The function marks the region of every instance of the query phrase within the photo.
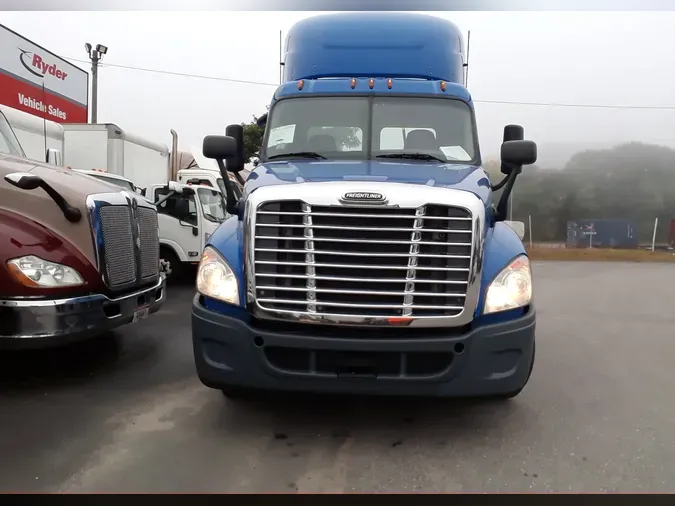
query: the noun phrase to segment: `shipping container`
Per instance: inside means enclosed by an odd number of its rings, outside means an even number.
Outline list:
[[[582,219],[584,220],[569,221],[567,224],[567,238],[566,245],[570,248],[601,248],[634,249],[638,248],[638,237],[634,220],[618,219]]]

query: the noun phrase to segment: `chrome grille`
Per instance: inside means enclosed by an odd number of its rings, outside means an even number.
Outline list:
[[[108,284],[112,288],[129,284],[136,280],[136,267],[134,241],[131,226],[131,209],[127,206],[113,205],[99,208],[99,214],[103,245],[105,251],[104,260]]]
[[[111,291],[120,292],[134,290],[141,285],[153,283],[159,276],[159,240],[157,214],[154,206],[125,192],[105,193],[91,195],[86,199],[99,268],[104,282]]]
[[[141,278],[144,280],[156,277],[159,272],[159,250],[158,221],[157,214],[155,210],[148,208],[138,208],[138,217],[140,236],[140,256]]]
[[[455,206],[432,204],[411,207],[360,205],[311,205],[302,200],[276,200],[261,203],[256,210],[253,244],[254,292],[257,303],[263,310],[299,313],[312,316],[329,315],[372,318],[400,318],[455,317],[464,311],[472,270],[473,216],[469,209]]]

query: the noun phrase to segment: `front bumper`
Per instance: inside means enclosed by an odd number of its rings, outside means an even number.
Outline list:
[[[102,294],[55,300],[0,300],[0,348],[36,348],[62,345],[96,336],[132,322],[136,318],[157,312],[165,301],[165,278],[160,274],[160,279],[154,285],[120,297],[112,299]]]
[[[449,328],[446,337],[430,329],[428,334],[403,335],[394,338],[378,337],[378,329],[372,329],[370,336],[350,337],[350,328],[344,327],[343,335],[323,336],[308,323],[301,332],[261,330],[250,326],[240,320],[206,309],[196,295],[193,302],[192,327],[194,353],[198,375],[204,385],[218,389],[235,386],[274,390],[381,395],[437,396],[446,397],[479,396],[506,394],[520,390],[528,381],[534,357],[535,327],[535,311],[532,305],[525,315],[511,321],[483,326],[458,335]]]

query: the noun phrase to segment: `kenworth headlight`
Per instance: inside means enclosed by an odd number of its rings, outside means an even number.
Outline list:
[[[489,286],[487,291],[483,313],[488,314],[506,310],[513,309],[525,306],[531,302],[532,296],[532,282],[529,258],[525,255],[521,255],[515,259],[505,268],[500,272]]]
[[[82,285],[84,281],[81,275],[74,269],[68,266],[45,260],[36,256],[31,255],[13,259],[7,262],[8,267],[15,279],[25,286],[37,288],[55,288]]]
[[[197,291],[203,295],[235,305],[239,305],[239,294],[237,278],[228,263],[211,247],[206,247],[203,253],[199,264],[197,276]]]

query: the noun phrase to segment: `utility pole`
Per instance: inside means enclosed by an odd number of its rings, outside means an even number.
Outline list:
[[[98,88],[98,68],[103,55],[107,53],[108,47],[97,43],[94,49],[90,43],[85,43],[85,49],[91,61],[92,87],[91,123],[97,123]]]
[[[509,199],[509,220],[512,221],[513,221],[513,194],[514,196],[513,188]]]

